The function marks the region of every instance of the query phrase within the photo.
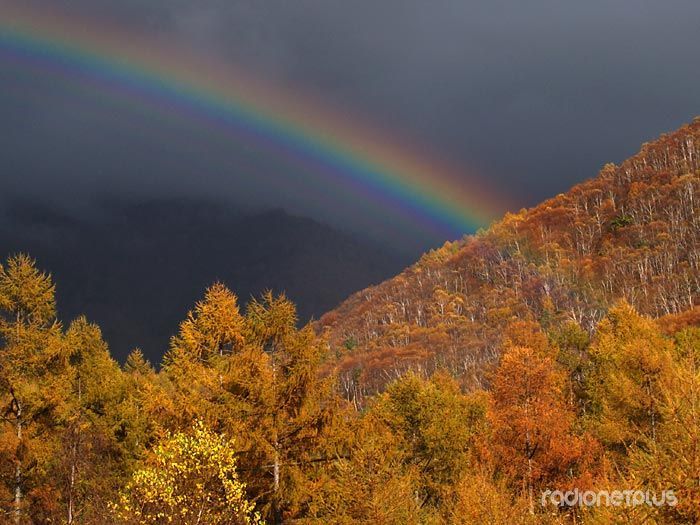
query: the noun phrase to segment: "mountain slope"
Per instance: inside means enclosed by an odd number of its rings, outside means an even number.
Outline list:
[[[306,320],[332,308],[353,291],[388,277],[407,263],[403,258],[384,251],[382,247],[336,230],[307,218],[292,216],[280,210],[254,214],[240,214],[208,201],[161,200],[139,203],[105,202],[100,213],[87,216],[69,215],[44,206],[21,203],[15,205],[0,223],[0,251],[5,254],[22,251],[36,258],[40,267],[51,271],[58,285],[59,315],[67,321],[82,313],[101,326],[115,356],[121,358],[138,345],[153,362],[159,362],[172,334],[206,287],[219,279],[238,294],[242,303],[268,289],[286,293],[298,306],[301,319]]]
[[[316,327],[327,332],[336,357],[345,394],[356,399],[382,388],[387,381],[411,367],[429,371],[444,365],[471,387],[483,385],[486,372],[499,354],[502,332],[508,323],[518,319],[535,320],[551,333],[571,320],[590,332],[612,302],[623,297],[643,313],[657,317],[690,309],[699,304],[700,275],[700,118],[693,123],[643,146],[640,152],[620,165],[606,165],[597,176],[535,207],[508,215],[487,230],[431,252],[397,276],[377,286],[356,293],[335,310],[323,316]]]

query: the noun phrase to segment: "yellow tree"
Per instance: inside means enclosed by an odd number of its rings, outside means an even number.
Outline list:
[[[445,372],[438,372],[426,381],[415,374],[410,374],[392,383],[370,408],[375,420],[388,428],[394,436],[395,446],[402,450],[408,463],[420,473],[417,494],[422,506],[438,509],[443,503],[451,498],[455,486],[466,471],[474,465],[475,455],[475,438],[484,428],[487,401],[484,395],[467,396],[462,394],[456,381]]]
[[[630,455],[629,470],[625,477],[629,485],[644,490],[650,490],[660,496],[663,491],[673,489],[678,503],[659,507],[643,507],[642,512],[647,520],[653,519],[661,523],[700,523],[700,328],[688,328],[675,335],[673,356],[674,360],[667,380],[660,386],[659,421],[655,440],[633,448]]]
[[[165,391],[162,385],[162,380],[139,349],[134,349],[127,358],[123,368],[123,393],[120,397],[115,416],[114,431],[120,444],[122,467],[129,472],[134,463],[141,459],[146,449],[150,445],[161,430],[160,420],[164,419],[173,414],[172,401]]]
[[[221,285],[215,285],[183,323],[164,360],[163,383],[167,396],[161,420],[166,428],[176,428],[196,419],[203,419],[210,427],[235,435],[240,454],[241,475],[245,480],[251,497],[265,515],[277,522],[299,513],[304,501],[312,496],[303,488],[307,483],[308,471],[325,457],[320,445],[335,402],[331,379],[320,379],[320,367],[326,347],[310,327],[298,330],[295,306],[283,296],[276,297],[269,293],[249,304],[245,318],[240,315],[234,295]]]
[[[9,257],[5,267],[0,267],[0,392],[3,408],[3,427],[2,444],[9,461],[3,464],[11,467],[11,471],[2,471],[3,482],[12,494],[14,522],[20,523],[28,517],[42,515],[41,500],[51,506],[53,499],[50,488],[42,484],[47,464],[53,455],[51,448],[57,444],[44,431],[53,426],[56,409],[64,398],[68,385],[61,380],[66,360],[60,324],[55,319],[54,286],[50,277],[37,269],[34,261],[25,255]],[[29,492],[33,504],[27,506],[25,500]]]
[[[541,515],[534,516],[527,511],[528,501],[521,495],[512,493],[511,488],[502,480],[495,480],[486,472],[468,472],[455,487],[454,503],[450,507],[448,517],[448,523],[455,525],[542,525],[550,522]]]
[[[662,390],[671,369],[671,340],[664,337],[653,320],[640,316],[627,302],[618,302],[609,312],[606,318],[599,324],[590,348],[592,364],[588,389],[591,402],[591,421],[593,429],[601,441],[618,454],[626,455],[631,446],[656,441],[661,414]]]
[[[576,408],[577,414],[582,415],[588,411],[590,402],[586,388],[591,368],[590,356],[588,349],[590,342],[590,335],[575,322],[570,321],[554,329],[552,335],[553,342],[557,349],[557,362],[563,366],[567,373],[567,395],[569,404]]]
[[[224,375],[229,367],[228,360],[232,354],[243,352],[246,347],[244,331],[246,322],[239,310],[236,296],[221,283],[217,283],[206,290],[204,298],[198,302],[180,325],[179,333],[171,341],[171,346],[163,361],[163,371],[164,383],[170,402],[163,407],[164,415],[162,419],[165,425],[172,428],[188,424],[195,419],[201,419],[214,426],[222,426],[224,420],[231,417],[230,406],[233,402],[224,387]]]
[[[244,341],[243,334],[244,320],[240,313],[236,296],[223,283],[216,283],[207,289],[203,300],[198,302],[193,310],[188,313],[186,320],[181,323],[179,333],[171,342],[171,349],[185,352],[201,360],[205,360],[211,356],[229,354],[242,345]]]
[[[110,495],[113,495],[123,476],[122,451],[116,430],[119,424],[118,407],[124,396],[124,378],[118,365],[111,357],[98,327],[82,317],[72,323],[66,333],[65,340],[70,365],[64,371],[63,381],[69,386],[66,397],[58,409],[56,432],[60,432],[61,444],[61,453],[57,459],[55,476],[59,483],[67,524],[92,520],[105,514]]]
[[[270,495],[260,499],[273,522],[280,523],[299,514],[303,506],[312,496],[307,487],[309,474],[315,464],[328,461],[324,447],[338,401],[334,388],[334,377],[322,378],[319,371],[328,346],[318,338],[310,325],[297,330],[296,307],[283,295],[277,297],[268,291],[262,298],[249,303],[246,315],[248,351],[232,356],[227,388],[236,398],[242,424],[247,430],[248,452],[244,457],[256,475],[261,493]]]
[[[304,522],[319,524],[348,525],[352,524],[415,525],[425,523],[426,513],[421,507],[419,469],[402,448],[390,428],[372,413],[368,413],[364,418],[350,417],[343,423],[347,434],[343,440],[345,445],[340,448],[334,460],[324,465],[324,476],[317,479],[312,488],[314,496],[309,502]]]
[[[166,435],[155,447],[145,464],[134,472],[114,506],[115,517],[121,523],[138,525],[170,523],[174,525],[192,525],[205,523],[211,525],[244,525],[260,523],[260,519],[253,511],[254,506],[246,500],[244,484],[239,480],[236,468],[235,449],[232,442],[224,436],[211,431],[202,423],[198,421],[189,432],[178,432]]]

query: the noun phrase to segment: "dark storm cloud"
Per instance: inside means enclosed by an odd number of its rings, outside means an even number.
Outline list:
[[[518,204],[530,205],[596,173],[605,162],[618,161],[634,152],[641,143],[700,114],[700,69],[696,65],[699,45],[700,1],[649,2],[640,0],[571,2],[550,0],[469,2],[463,1],[341,1],[121,0],[45,0],[64,11],[97,17],[183,43],[241,65],[277,84],[293,86],[326,101],[371,117],[388,129],[416,140],[459,165],[475,168],[497,188],[514,196]],[[0,73],[4,93],[0,102],[0,132],[4,138],[2,169],[5,182],[20,177],[29,190],[52,185],[56,194],[73,185],[94,189],[117,187],[154,192],[201,188],[204,172],[210,191],[244,201],[295,208],[288,195],[276,195],[258,180],[288,167],[227,143],[197,140],[198,129],[183,132],[183,121],[145,122],[141,111],[91,99],[86,92],[76,97],[71,87],[40,80],[35,73],[12,68]],[[357,228],[371,228],[371,224],[352,222],[352,205],[337,215],[319,205],[309,212]],[[296,208],[306,206],[302,195]]]

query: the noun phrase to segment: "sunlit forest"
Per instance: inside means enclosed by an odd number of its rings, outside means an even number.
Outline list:
[[[3,523],[136,524],[360,523],[371,524],[638,524],[700,524],[700,122],[695,122],[642,148],[641,153],[535,208],[506,216],[488,229],[429,253],[396,278],[358,293],[316,322],[300,325],[294,304],[284,296],[264,292],[244,305],[223,283],[213,283],[181,322],[161,363],[149,363],[136,348],[122,364],[113,359],[98,325],[83,317],[64,323],[57,320],[56,287],[49,272],[27,254],[9,254],[0,268],[0,398],[3,410],[0,444],[0,489]],[[647,500],[624,505],[551,504],[543,494],[577,489],[674,494],[658,505]]]

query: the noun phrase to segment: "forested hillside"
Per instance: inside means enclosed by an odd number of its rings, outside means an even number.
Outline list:
[[[696,308],[700,291],[700,118],[693,123],[643,146],[640,152],[620,165],[606,165],[596,177],[531,209],[510,214],[484,231],[426,254],[419,262],[391,280],[358,293],[321,319],[318,328],[329,333],[331,347],[340,364],[342,383],[347,397],[356,400],[375,391],[410,368],[429,373],[446,366],[468,389],[485,385],[486,373],[500,356],[504,328],[514,320],[533,320],[552,332],[569,320],[591,333],[615,299],[624,298],[642,314],[658,317]]]
[[[121,366],[113,357],[99,327],[82,316],[65,325],[58,320],[54,279],[29,255],[9,255],[0,268],[0,524],[193,525],[292,524],[439,525],[700,524],[700,311],[698,305],[700,230],[698,215],[700,119],[692,124],[643,148],[640,154],[534,209],[510,215],[484,232],[430,253],[398,277],[357,294],[318,323],[300,327],[295,305],[284,296],[267,292],[240,308],[237,296],[222,283],[213,283],[182,319],[158,371],[136,348]]]

